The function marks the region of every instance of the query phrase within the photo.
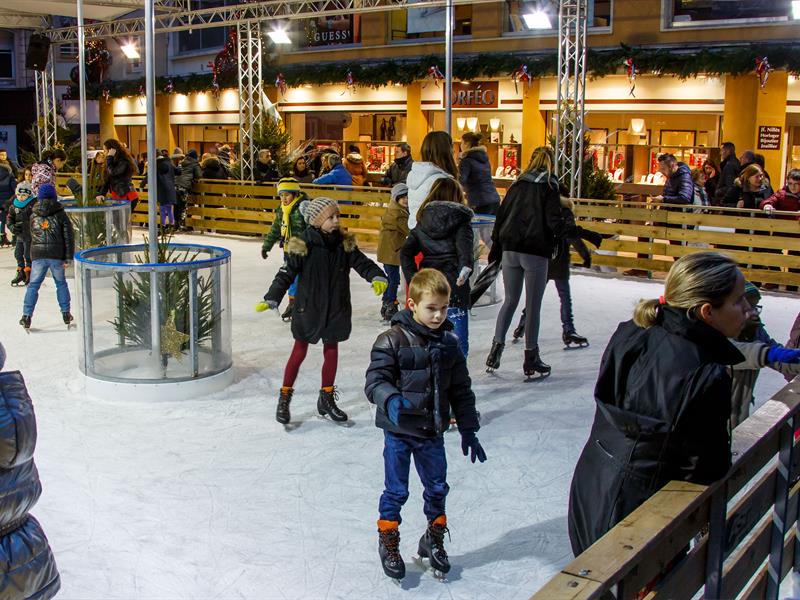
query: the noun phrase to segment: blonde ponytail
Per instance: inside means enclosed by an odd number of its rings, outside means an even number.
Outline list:
[[[654,325],[658,322],[658,315],[659,299],[640,299],[634,310],[633,319],[635,324],[642,328],[648,328]]]

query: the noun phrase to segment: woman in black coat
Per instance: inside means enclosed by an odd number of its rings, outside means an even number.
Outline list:
[[[495,215],[500,203],[500,198],[492,178],[491,168],[486,147],[480,145],[481,135],[476,133],[469,132],[462,135],[461,146],[461,151],[459,166],[459,180],[464,190],[469,205],[476,214]]]
[[[157,200],[160,207],[161,225],[163,228],[168,220],[170,226],[174,226],[174,206],[177,202],[177,195],[175,181],[175,167],[169,157],[159,155],[157,159],[156,166]]]
[[[450,178],[440,178],[434,183],[430,193],[417,214],[417,224],[410,232],[400,252],[400,261],[405,279],[409,282],[418,269],[432,268],[444,273],[451,288],[450,304],[448,310],[448,319],[452,322],[464,356],[468,355],[468,311],[470,307],[470,291],[469,278],[474,266],[473,244],[474,236],[471,225],[473,211],[464,204],[463,192],[457,182]],[[423,256],[421,263],[417,267],[416,258],[421,252]]]
[[[135,211],[135,206],[138,201],[138,194],[133,187],[132,178],[137,172],[137,167],[133,158],[118,140],[112,138],[105,141],[104,146],[106,154],[106,178],[104,183],[98,191],[100,199],[109,193],[113,200],[124,200],[131,203],[131,212]]]
[[[591,433],[576,466],[571,485],[568,521],[571,544],[576,557],[670,481],[679,480],[707,485],[727,474],[731,461],[729,428],[731,380],[727,367],[743,360],[741,353],[727,340],[738,335],[752,310],[744,295],[745,278],[731,259],[718,253],[700,252],[684,256],[674,263],[666,280],[664,296],[656,300],[642,300],[636,308],[633,320],[621,323],[611,339],[603,357],[595,392],[596,411]]]

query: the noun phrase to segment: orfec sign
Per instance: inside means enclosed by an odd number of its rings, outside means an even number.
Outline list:
[[[472,82],[468,84],[457,83],[453,85],[452,98],[452,108],[498,108],[499,102],[499,82],[495,81],[486,81],[484,82]]]

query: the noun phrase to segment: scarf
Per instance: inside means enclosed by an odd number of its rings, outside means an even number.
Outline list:
[[[292,210],[301,198],[301,194],[298,194],[296,198],[290,203],[286,205],[281,203],[282,216],[281,229],[281,236],[285,241],[292,237],[290,214]]]

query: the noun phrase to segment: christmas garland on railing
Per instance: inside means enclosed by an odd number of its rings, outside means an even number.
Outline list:
[[[766,43],[714,48],[635,48],[624,45],[612,50],[589,50],[587,57],[588,75],[593,78],[626,73],[626,62],[634,61],[637,74],[668,75],[687,78],[702,74],[716,75],[753,73],[756,59],[768,55],[770,67],[800,74],[800,45]],[[279,71],[286,86],[337,84],[344,86],[349,73],[355,86],[376,88],[394,83],[404,85],[429,79],[430,66],[444,64],[444,56],[431,55],[412,60],[358,61],[281,65],[269,64],[264,67],[263,78],[264,82],[274,82]],[[536,54],[488,53],[454,59],[453,73],[457,80],[471,80],[482,77],[513,77],[523,65],[531,79],[555,75],[557,68],[557,57],[554,51]],[[159,93],[179,93],[184,94],[214,91],[214,75],[209,73],[157,78],[156,89]],[[106,99],[138,95],[143,86],[143,79],[110,81],[87,85],[87,97],[91,99]],[[236,70],[217,72],[217,83],[220,88],[236,88],[238,84]],[[77,86],[73,86],[70,97],[77,98]]]

